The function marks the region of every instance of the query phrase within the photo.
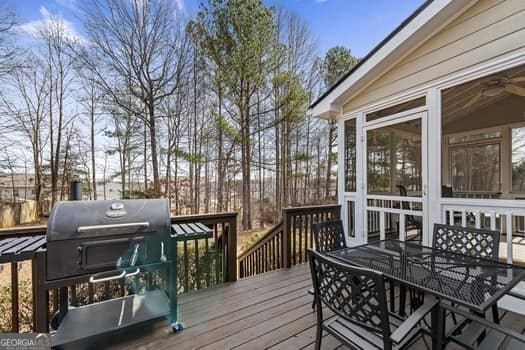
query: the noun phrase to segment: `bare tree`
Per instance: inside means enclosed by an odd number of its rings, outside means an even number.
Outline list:
[[[4,5],[0,5],[0,78],[5,76],[15,68],[18,66],[15,59],[16,55],[16,49],[12,42],[13,30],[16,23],[15,20],[15,12]]]
[[[89,128],[90,149],[91,159],[91,179],[88,180],[91,183],[90,188],[91,198],[96,201],[97,197],[96,163],[96,152],[95,137],[97,133],[96,125],[102,114],[101,108],[102,102],[102,95],[95,80],[96,77],[93,76],[91,71],[80,66],[78,70],[79,74],[82,79],[82,93],[79,97],[79,102],[83,107],[88,120]]]
[[[49,73],[45,68],[43,62],[36,57],[32,56],[26,60],[23,69],[13,70],[10,74],[10,79],[7,80],[7,86],[10,90],[10,100],[4,95],[2,95],[2,107],[3,113],[10,118],[8,123],[14,135],[18,138],[19,144],[26,142],[30,145],[32,154],[32,161],[35,175],[34,184],[35,199],[37,206],[37,213],[41,215],[41,204],[43,184],[43,154],[47,138],[46,128],[48,113],[48,98],[50,94],[47,84],[49,77]]]
[[[48,71],[49,127],[51,186],[52,204],[57,200],[60,168],[62,157],[66,154],[63,152],[64,142],[64,130],[68,130],[76,114],[68,108],[67,100],[71,95],[71,88],[75,78],[74,65],[74,61],[69,50],[74,45],[77,40],[69,31],[67,26],[62,19],[52,16],[49,20],[44,22],[39,29],[37,37],[43,44],[42,56],[44,57]]]
[[[153,177],[153,192],[160,194],[157,123],[159,105],[179,88],[177,77],[185,73],[187,64],[187,41],[180,22],[182,18],[176,14],[173,4],[169,0],[148,1],[134,0],[126,1],[96,0],[88,3],[84,9],[85,28],[94,59],[84,61],[97,77],[96,81],[107,95],[112,97],[115,103],[132,115],[142,119],[149,130],[150,153]],[[138,109],[128,110],[132,106],[126,102],[128,93],[141,103]],[[125,95],[113,90],[114,82],[125,88]]]

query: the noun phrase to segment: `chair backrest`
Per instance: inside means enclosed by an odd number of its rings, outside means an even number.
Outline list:
[[[382,274],[373,270],[343,264],[308,248],[308,255],[317,308],[318,322],[322,322],[322,304],[329,308],[340,317],[369,331],[382,334],[385,349],[391,348],[390,335],[390,328],[384,278]]]
[[[442,193],[442,197],[448,198],[452,198],[453,196],[453,190],[451,186],[442,185],[441,188]]]
[[[440,224],[435,224],[434,227],[433,241],[432,246],[439,249],[486,259],[497,260],[499,255],[499,248],[500,232],[489,230],[446,225]]]
[[[408,225],[416,226],[418,229],[421,228],[421,221],[416,219],[413,215],[405,215],[406,221]],[[403,185],[398,185],[396,186],[399,190],[401,198],[402,197],[407,197],[407,191],[405,186]],[[410,206],[408,201],[402,201],[401,204],[401,208],[404,210],[411,210]]]
[[[317,251],[323,253],[333,251],[339,249],[346,248],[346,242],[343,225],[341,220],[331,220],[312,224],[312,230]]]

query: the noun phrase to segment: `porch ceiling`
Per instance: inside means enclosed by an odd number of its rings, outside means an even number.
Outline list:
[[[494,74],[463,84],[446,89],[442,93],[442,107],[443,129],[446,134],[448,129],[450,129],[452,124],[456,123],[461,120],[499,103],[510,103],[518,101],[525,101],[525,97],[516,95],[504,90],[494,96],[490,96],[483,94],[475,103],[469,104],[475,96],[488,90],[491,82],[503,79],[511,79],[521,77],[525,77],[525,66],[520,66],[515,68]],[[507,124],[516,122],[516,119],[509,115],[496,115],[501,124]],[[512,84],[520,87],[525,88],[525,81]],[[525,121],[525,117],[523,114],[520,121]],[[464,131],[475,129],[472,127]]]

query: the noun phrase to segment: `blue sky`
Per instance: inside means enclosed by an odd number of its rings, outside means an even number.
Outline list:
[[[422,4],[425,0],[264,0],[269,4],[278,4],[297,13],[310,24],[312,32],[317,38],[319,46],[319,54],[323,55],[330,47],[341,45],[350,48],[353,54],[359,57],[363,57],[407,17]],[[78,7],[81,2],[90,0],[2,0],[9,6],[15,9],[19,23],[24,24],[23,28],[28,32],[49,14],[57,15],[69,22],[71,29],[81,34],[82,30],[78,17]],[[200,0],[173,0],[186,13],[191,14],[197,11]]]

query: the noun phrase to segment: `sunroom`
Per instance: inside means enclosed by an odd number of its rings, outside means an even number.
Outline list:
[[[349,244],[359,244],[378,239],[391,238],[414,241],[431,245],[433,224],[442,223],[500,230],[500,259],[511,262],[525,262],[525,17],[525,2],[480,0],[468,2],[430,2],[404,23],[332,89],[311,106],[313,116],[337,120],[339,136],[338,151],[339,196]]]

